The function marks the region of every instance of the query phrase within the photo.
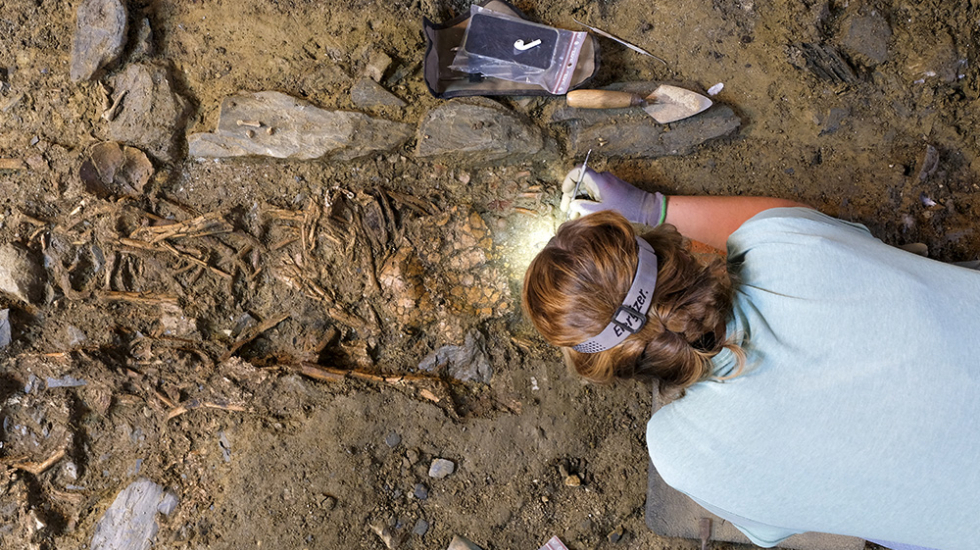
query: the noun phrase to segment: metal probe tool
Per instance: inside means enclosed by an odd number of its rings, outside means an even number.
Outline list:
[[[583,163],[582,170],[579,178],[574,188],[573,193],[569,202],[569,206],[568,210],[566,214],[566,222],[569,218],[571,213],[571,201],[575,200],[577,196],[582,182],[583,182],[586,172],[587,165],[592,149],[589,149]]]

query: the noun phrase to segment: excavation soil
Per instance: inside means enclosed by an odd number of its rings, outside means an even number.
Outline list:
[[[444,548],[458,534],[487,549],[533,549],[557,534],[571,548],[696,548],[697,542],[659,538],[643,522],[647,466],[643,429],[651,406],[651,387],[631,382],[602,387],[583,384],[565,370],[557,350],[540,340],[520,311],[519,294],[532,231],[555,226],[560,180],[578,159],[566,154],[565,135],[546,116],[562,98],[497,98],[543,131],[549,144],[531,159],[464,164],[416,157],[414,139],[394,151],[352,161],[245,159],[223,161],[187,159],[185,133],[214,131],[222,98],[240,91],[281,91],[327,109],[355,110],[349,91],[381,51],[390,57],[380,82],[408,105],[376,108],[367,114],[414,125],[442,102],[429,95],[422,76],[422,17],[441,22],[469,8],[464,2],[346,0],[322,2],[248,0],[129,2],[130,45],[105,78],[146,57],[167,64],[192,110],[176,161],[152,160],[156,173],[139,194],[124,198],[91,194],[79,179],[79,168],[94,144],[108,139],[100,86],[68,78],[77,2],[0,0],[0,157],[24,162],[0,173],[0,240],[30,250],[46,278],[33,301],[4,296],[13,332],[0,373],[5,421],[0,461],[0,539],[4,548],[87,548],[97,522],[120,490],[142,475],[174,492],[180,504],[162,523],[153,548]],[[677,194],[770,195],[805,201],[828,213],[863,223],[888,244],[926,243],[931,257],[946,261],[975,259],[980,251],[977,125],[980,121],[977,2],[912,1],[755,3],[750,0],[609,0],[516,3],[533,20],[575,30],[574,18],[615,33],[664,59],[662,63],[601,38],[602,62],[595,85],[638,80],[671,81],[701,90],[723,82],[715,101],[732,106],[743,122],[736,137],[706,144],[690,155],[647,159],[605,158],[598,146],[590,163],[649,189]],[[450,373],[450,365],[421,370],[420,362],[443,346],[467,346],[486,361],[481,372]],[[136,51],[137,24],[144,17],[152,27],[151,51]],[[438,457],[454,463],[453,474],[430,478],[429,465]],[[446,261],[447,252],[478,257],[462,264]],[[44,387],[48,377],[85,386]],[[179,224],[184,233],[153,233]],[[480,292],[453,294],[460,285]],[[840,61],[852,72],[834,73]]]

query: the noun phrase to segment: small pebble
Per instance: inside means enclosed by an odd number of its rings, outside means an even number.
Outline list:
[[[320,507],[327,510],[332,510],[335,508],[337,501],[335,497],[327,495],[323,495],[323,496],[320,502]]]
[[[398,445],[401,441],[401,436],[395,432],[390,432],[385,438],[385,443],[390,447],[394,447]]]
[[[573,474],[566,477],[564,481],[564,485],[571,487],[577,487],[581,485],[581,480],[578,475]]]
[[[266,134],[272,136],[270,135],[274,135],[275,131],[275,128],[271,127],[268,127],[266,130]]]
[[[255,136],[255,132],[252,130],[247,130],[246,132],[246,136],[249,138],[253,138]]]
[[[623,539],[622,538],[624,533],[624,528],[621,526],[618,527],[607,535],[607,540],[612,543],[616,543]]]
[[[455,469],[455,464],[451,461],[440,458],[437,458],[431,463],[428,475],[435,479],[442,479],[452,474]]]
[[[413,495],[418,499],[421,500],[426,500],[428,497],[428,488],[424,484],[420,483],[414,487]]]
[[[423,519],[419,519],[416,523],[413,529],[413,534],[420,536],[424,536],[427,532],[429,528],[429,523]]]

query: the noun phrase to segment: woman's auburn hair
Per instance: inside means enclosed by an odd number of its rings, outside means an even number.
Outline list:
[[[722,257],[703,264],[690,250],[689,242],[671,225],[661,225],[641,237],[651,244],[658,259],[658,277],[646,324],[620,344],[606,351],[595,353],[579,353],[570,348],[600,333],[607,325],[627,294],[633,280],[638,262],[638,250],[632,225],[621,215],[612,211],[600,211],[563,224],[555,236],[530,264],[524,278],[523,309],[541,335],[551,344],[562,347],[567,360],[580,375],[591,381],[604,383],[616,378],[658,379],[662,393],[682,392],[687,386],[711,376],[711,359],[726,347],[734,351],[741,367],[744,355],[738,346],[725,340],[724,326],[732,311],[733,283]]]

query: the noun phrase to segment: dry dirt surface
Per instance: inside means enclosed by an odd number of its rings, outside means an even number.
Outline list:
[[[153,548],[444,548],[458,534],[487,549],[536,549],[556,534],[573,550],[608,548],[693,549],[698,542],[658,538],[643,523],[647,464],[643,432],[651,404],[650,388],[639,383],[585,386],[567,373],[556,350],[539,339],[519,310],[520,287],[529,249],[555,227],[560,179],[575,162],[562,133],[546,116],[562,98],[495,98],[541,131],[546,145],[529,159],[466,163],[416,155],[416,137],[393,150],[352,160],[198,159],[188,158],[186,134],[214,131],[223,98],[238,92],[278,91],[329,110],[354,111],[414,126],[440,104],[424,87],[422,17],[441,22],[469,9],[465,1],[129,0],[127,42],[120,56],[90,80],[73,81],[69,69],[79,1],[0,0],[0,257],[18,281],[3,281],[0,310],[8,309],[12,340],[0,352],[0,548],[89,548],[97,523],[122,489],[144,476],[179,498],[173,513],[161,516]],[[590,164],[646,187],[676,194],[766,194],[806,201],[828,213],[863,223],[889,244],[926,243],[930,256],[944,261],[973,260],[980,254],[977,126],[980,121],[980,3],[931,0],[756,2],[752,0],[622,0],[516,2],[532,20],[574,30],[578,18],[661,56],[664,64],[601,38],[602,62],[595,85],[624,81],[677,81],[702,90],[723,82],[715,100],[734,109],[742,123],[737,135],[703,145],[690,155],[645,159],[607,158],[597,149]],[[157,116],[181,119],[174,135],[119,137],[103,99],[136,62],[164,68],[184,102]],[[84,178],[93,155],[126,160],[128,187],[105,190]],[[406,104],[356,109],[350,91],[366,73]],[[454,472],[441,479],[429,476],[435,459],[450,460]]]

